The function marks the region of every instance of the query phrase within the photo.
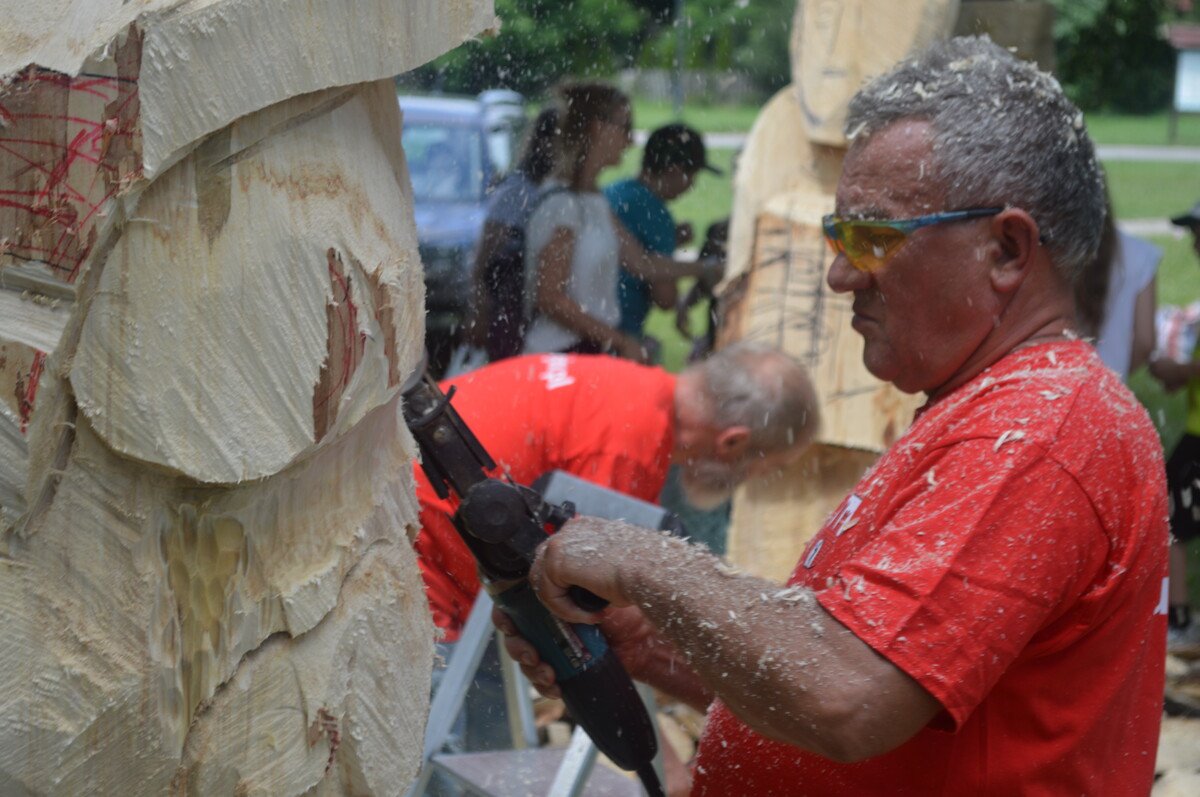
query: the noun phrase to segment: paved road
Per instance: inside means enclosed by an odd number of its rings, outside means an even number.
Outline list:
[[[1170,162],[1200,162],[1200,147],[1145,146],[1119,145],[1102,145],[1097,147],[1097,153],[1101,160],[1112,161],[1147,161]]]
[[[1117,222],[1119,228],[1129,234],[1137,236],[1152,235],[1172,236],[1178,238],[1183,238],[1186,233],[1184,229],[1172,225],[1168,219],[1130,219]]]

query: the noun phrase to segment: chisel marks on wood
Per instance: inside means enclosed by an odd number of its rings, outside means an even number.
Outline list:
[[[198,223],[210,247],[223,229],[230,213],[232,199],[231,168],[225,161],[229,156],[231,148],[232,129],[228,127],[213,134],[198,147],[195,157],[194,186],[197,202]]]
[[[319,442],[336,421],[339,402],[363,357],[366,339],[359,329],[358,307],[353,300],[350,271],[346,269],[340,254],[331,247],[326,252],[333,296],[327,305],[328,339],[327,357],[322,365],[313,398],[314,438]]]

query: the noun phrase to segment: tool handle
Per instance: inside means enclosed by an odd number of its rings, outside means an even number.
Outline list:
[[[584,610],[590,612],[598,612],[604,610],[609,605],[608,601],[581,587],[577,586],[572,586],[568,588],[568,595],[575,604]]]
[[[497,604],[514,622],[520,632],[538,651],[540,657],[553,668],[564,701],[575,719],[587,732],[599,750],[624,769],[636,771],[652,761],[657,751],[657,742],[651,721],[631,679],[597,627],[584,624],[568,624],[553,616],[538,599],[527,581],[520,581],[492,595]]]

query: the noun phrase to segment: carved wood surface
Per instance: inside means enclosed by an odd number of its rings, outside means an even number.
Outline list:
[[[398,794],[416,773],[428,700],[433,631],[409,538],[417,520],[410,473],[415,449],[400,416],[398,386],[421,356],[423,290],[393,76],[494,25],[487,0],[394,0],[387,2],[299,0],[57,0],[32,7],[5,2],[0,58],[0,250],[0,716],[0,794]]]

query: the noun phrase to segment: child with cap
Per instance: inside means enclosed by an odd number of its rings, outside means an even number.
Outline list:
[[[722,172],[708,163],[706,149],[699,132],[685,125],[676,123],[660,127],[651,133],[644,148],[641,170],[636,177],[619,181],[606,187],[604,191],[614,215],[647,251],[668,255],[693,240],[693,231],[690,223],[677,224],[666,205],[692,188],[697,172],[704,170],[717,174]],[[644,326],[652,302],[665,309],[674,308],[676,300],[675,279],[645,281],[622,267],[619,283],[620,330],[628,334],[644,340]]]

